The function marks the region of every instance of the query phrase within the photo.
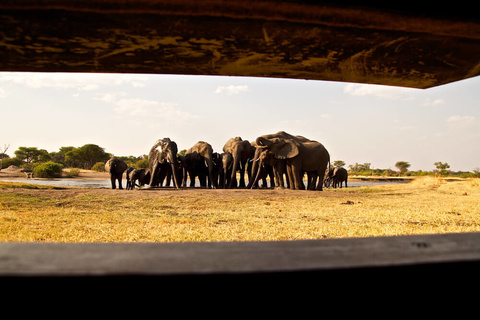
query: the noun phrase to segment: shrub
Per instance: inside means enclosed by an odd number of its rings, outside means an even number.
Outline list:
[[[105,170],[105,163],[103,162],[96,162],[98,163],[94,163],[96,164],[92,166],[91,170],[93,170],[99,172],[104,172]]]
[[[76,168],[69,168],[71,169],[67,170],[64,171],[67,176],[71,177],[75,177],[79,176],[80,172],[80,169]]]
[[[135,163],[135,168],[140,169],[145,168],[143,169],[148,169],[149,167],[148,159],[143,159],[139,160],[139,161]]]
[[[45,178],[51,178],[60,177],[62,173],[62,168],[63,166],[61,164],[49,161],[38,165],[34,168],[34,174],[36,177]]]

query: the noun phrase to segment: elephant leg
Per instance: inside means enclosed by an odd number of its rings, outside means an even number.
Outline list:
[[[196,176],[191,172],[189,172],[189,178],[190,182],[189,187],[193,188],[194,186],[195,188],[195,184]]]
[[[245,180],[245,164],[241,164],[240,171],[240,177],[239,186],[240,188],[244,188],[246,187]]]
[[[318,181],[317,188],[316,186],[317,191],[323,191],[323,183],[325,176],[325,170],[326,169],[322,168],[324,170],[318,170]]]
[[[275,178],[276,182],[276,187],[283,188],[285,188],[284,173],[282,169],[277,167],[277,168],[274,169]]]
[[[117,177],[118,182],[119,186],[119,189],[123,189],[122,182],[122,174],[119,174]]]
[[[168,187],[171,185],[171,180],[173,173],[170,166],[168,166],[168,169],[166,171],[166,182],[165,186]]]
[[[293,170],[291,166],[289,165],[287,165],[287,175],[290,182],[290,186],[288,187],[292,190],[295,190],[295,184],[293,174]]]
[[[112,189],[116,189],[116,178],[112,173],[110,177],[111,181],[111,185]]]
[[[186,180],[187,181],[188,170],[187,172],[186,168],[183,168],[183,174],[181,187],[184,188],[185,188],[187,184]]]
[[[294,185],[294,189],[299,190],[304,190],[305,188],[305,186],[303,182],[303,177],[301,167],[298,165],[291,165],[291,172],[292,180],[291,178],[292,183],[290,184]]]
[[[200,177],[199,175],[199,178],[200,186],[205,188],[206,186],[207,188],[207,181],[206,176],[201,175]]]

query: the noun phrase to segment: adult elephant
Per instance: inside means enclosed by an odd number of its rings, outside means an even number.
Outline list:
[[[117,158],[113,157],[106,162],[105,167],[105,171],[109,173],[111,182],[112,189],[116,189],[116,181],[118,181],[119,187],[119,189],[123,189],[122,184],[122,178],[123,174],[127,169],[127,164],[123,161]]]
[[[172,175],[173,177],[174,187],[179,188],[180,186],[180,179],[178,175],[178,164],[177,155],[178,149],[176,143],[168,138],[158,139],[151,149],[148,157],[150,174],[151,174],[149,186],[153,187],[163,183],[163,179],[160,179],[160,176],[167,177],[167,182]]]
[[[218,188],[219,187],[223,180],[224,175],[223,172],[223,155],[217,152],[213,152],[212,156],[213,160],[212,159],[213,165],[213,179],[216,183]],[[209,180],[209,187],[211,187],[211,183]]]
[[[228,152],[225,152],[221,154],[222,160],[222,173],[220,177],[219,184],[220,187],[221,185],[221,188],[228,188],[231,179],[232,173],[233,162],[233,158],[232,154]]]
[[[217,184],[214,178],[213,150],[212,146],[208,143],[203,141],[196,142],[196,144],[186,151],[185,156],[186,163],[191,162],[200,161],[204,163],[207,168],[208,172],[209,185],[213,188],[217,188]],[[186,171],[184,170],[183,182],[182,186],[185,186],[186,182]]]
[[[257,174],[260,174],[259,169],[263,166],[268,165],[272,166],[274,173],[275,186],[281,188],[285,187],[290,188],[290,181],[287,172],[286,159],[280,159],[274,156],[273,153],[268,152],[268,148],[261,147],[259,148],[256,142],[252,142],[252,144],[256,149],[255,154],[253,158],[252,175],[252,180],[254,180]],[[287,139],[291,139],[300,142],[310,142],[311,140],[299,135],[294,136],[284,131],[280,131],[274,134],[269,134],[261,136],[266,139],[280,138]],[[258,182],[253,181],[246,187],[250,188]],[[309,178],[309,184],[311,181],[310,176]]]
[[[187,187],[187,177],[190,181],[189,187],[195,187],[195,181],[198,177],[200,187],[206,187],[207,185],[208,168],[207,167],[204,160],[199,157],[196,154],[192,153],[184,156],[179,156],[178,158],[181,164],[182,172],[182,187]]]
[[[261,136],[256,139],[257,148],[265,148],[277,159],[286,159],[287,172],[290,184],[290,189],[305,190],[305,185],[303,182],[303,176],[305,172],[316,172],[320,182],[316,185],[316,190],[323,191],[323,182],[325,175],[326,169],[330,162],[330,157],[328,152],[322,144],[316,141],[313,141],[301,136],[294,136],[282,131],[277,134]]]
[[[255,151],[255,147],[252,146],[248,140],[244,140],[240,137],[236,137],[228,140],[224,146],[223,151],[232,155],[233,159],[233,163],[231,175],[229,185],[228,183],[228,188],[237,187],[236,171],[240,171],[240,180],[237,186],[241,188],[246,188],[245,179],[245,172],[248,161],[252,159],[254,155]]]
[[[284,186],[283,174],[286,173],[285,166],[285,160],[275,159],[272,154],[268,152],[267,148],[256,148],[256,143],[252,142],[256,149],[252,162],[251,177],[247,186],[249,188],[257,187],[260,180],[261,179],[263,183],[263,187],[267,186],[266,178],[270,176],[270,188],[278,187],[283,188]]]

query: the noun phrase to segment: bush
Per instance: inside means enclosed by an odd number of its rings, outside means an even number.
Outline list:
[[[105,170],[105,163],[103,162],[96,162],[98,163],[94,163],[96,164],[92,166],[91,170],[93,170],[99,172],[104,172]]]
[[[67,176],[70,177],[78,177],[80,173],[80,169],[76,168],[69,168],[71,169],[67,170],[64,171]]]
[[[45,178],[51,178],[60,177],[62,173],[62,168],[63,166],[61,164],[49,161],[38,165],[34,168],[34,174],[36,177]]]
[[[12,165],[19,167],[23,164],[22,160],[15,157],[13,158],[4,158],[2,164],[2,169],[7,168]]]
[[[149,167],[148,159],[142,159],[135,163],[135,168],[140,169],[145,168],[143,169],[148,169]]]

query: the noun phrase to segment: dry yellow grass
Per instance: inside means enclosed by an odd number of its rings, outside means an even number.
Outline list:
[[[174,242],[197,241],[260,241],[385,236],[415,234],[474,232],[480,231],[480,179],[450,182],[433,178],[421,178],[407,184],[336,189],[328,189],[323,192],[280,190],[218,190],[192,189],[182,190],[164,189],[150,190],[64,189],[60,190],[48,188],[30,189],[25,187],[14,188],[12,183],[0,183],[0,241],[96,242]]]

